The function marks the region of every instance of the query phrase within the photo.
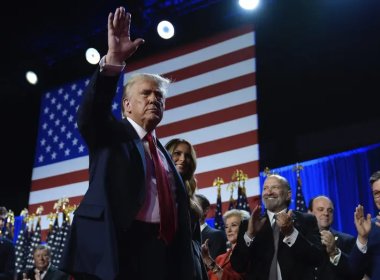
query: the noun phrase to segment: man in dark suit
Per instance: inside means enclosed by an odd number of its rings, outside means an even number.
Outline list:
[[[219,230],[211,227],[207,224],[206,219],[210,209],[210,203],[206,196],[199,194],[195,195],[201,206],[203,212],[202,216],[200,220],[201,228],[201,233],[202,245],[208,238],[208,248],[211,256],[213,260],[218,256],[226,252],[226,247],[227,239],[225,231]]]
[[[315,216],[305,213],[289,210],[288,209],[291,197],[291,190],[288,181],[284,177],[272,174],[267,176],[262,191],[262,200],[266,209],[266,213],[261,217],[261,206],[257,206],[253,211],[249,222],[241,225],[237,244],[231,257],[231,263],[233,268],[239,272],[247,272],[247,280],[272,280],[276,279],[289,280],[313,279],[313,271],[314,267],[320,265],[326,254],[320,240],[320,236]]]
[[[331,226],[333,222],[334,210],[334,206],[331,200],[325,196],[318,196],[310,200],[309,205],[309,213],[313,214],[316,217],[321,236],[321,242],[325,245],[326,251],[328,255],[320,266],[315,267],[315,279],[328,280],[337,280],[362,279],[360,278],[355,278],[349,271],[348,260],[348,256],[355,244],[355,240],[354,236],[334,230]]]
[[[6,237],[2,235],[1,229],[4,227],[7,216],[8,211],[5,207],[1,206],[0,209],[0,280],[13,280],[15,271],[15,250],[14,245],[11,240],[7,239]]]
[[[372,219],[370,214],[364,215],[364,206],[360,205],[355,209],[354,218],[355,225],[358,233],[356,243],[350,255],[350,264],[351,272],[359,277],[363,277],[363,275],[368,275],[371,280],[380,280],[380,212],[378,213],[376,217]],[[369,180],[376,207],[380,210],[380,171],[376,171],[371,175]]]
[[[24,279],[33,280],[69,280],[69,275],[59,270],[51,264],[51,252],[50,248],[46,245],[38,245],[34,250],[33,255],[34,263],[34,267],[23,272],[18,273],[18,280]]]
[[[183,183],[168,153],[156,137],[155,128],[162,119],[169,80],[156,74],[137,73],[131,77],[125,86],[121,102],[123,119],[118,121],[112,113],[112,101],[116,92],[117,83],[125,65],[125,60],[132,55],[144,41],[140,38],[132,41],[130,37],[130,16],[122,6],[110,14],[108,20],[108,53],[100,62],[100,67],[93,76],[83,97],[83,101],[78,110],[78,127],[89,148],[90,165],[89,188],[75,213],[61,268],[75,275],[75,279],[129,280],[146,280],[150,279],[167,280],[196,280],[195,264],[192,249],[192,234],[189,210],[189,199]]]

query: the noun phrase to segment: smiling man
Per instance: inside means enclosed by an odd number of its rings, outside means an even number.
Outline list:
[[[266,209],[265,215],[261,215],[261,207],[257,206],[253,211],[250,219],[248,223],[242,223],[239,233],[238,241],[234,252],[231,257],[231,263],[234,269],[239,272],[247,272],[247,280],[296,280],[313,279],[313,269],[320,264],[325,256],[316,220],[314,216],[309,214],[288,210],[291,198],[291,190],[288,181],[283,177],[279,175],[269,175],[265,180],[262,192],[262,200]]]
[[[309,205],[309,213],[313,214],[317,219],[318,225],[321,235],[321,242],[325,246],[328,256],[320,266],[316,267],[314,271],[315,279],[332,280],[339,280],[360,279],[355,277],[349,272],[348,261],[348,256],[352,249],[355,243],[355,239],[354,236],[341,232],[331,228],[334,216],[334,206],[331,200],[325,196],[318,196],[310,200]]]

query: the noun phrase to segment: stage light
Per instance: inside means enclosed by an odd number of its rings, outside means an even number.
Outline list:
[[[259,4],[259,0],[239,0],[239,4],[242,8],[247,10],[251,10],[255,9],[258,5]]]
[[[98,51],[94,48],[88,48],[85,55],[86,55],[86,60],[91,64],[97,64],[100,60],[100,55]]]
[[[30,84],[35,85],[37,84],[38,80],[38,78],[35,72],[31,71],[27,71],[26,76],[25,74],[26,78],[26,79]]]
[[[164,39],[169,39],[173,37],[175,32],[174,27],[169,21],[163,20],[165,21],[161,21],[157,26],[157,31],[160,37]]]

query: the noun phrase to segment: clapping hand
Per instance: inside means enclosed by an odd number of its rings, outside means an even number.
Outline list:
[[[320,232],[321,236],[321,243],[326,246],[326,252],[330,255],[328,256],[332,256],[335,254],[336,250],[336,240],[334,235],[333,235],[331,231],[327,230],[323,230]]]
[[[283,212],[276,214],[276,222],[282,233],[286,236],[288,236],[292,234],[294,230],[292,212],[292,210],[287,211],[289,212]]]
[[[257,205],[253,210],[250,218],[248,224],[247,233],[250,238],[253,238],[262,228],[266,220],[266,217],[262,218],[260,216],[261,210],[261,206],[259,205]]]

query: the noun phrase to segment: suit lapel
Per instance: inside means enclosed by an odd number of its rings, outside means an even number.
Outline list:
[[[143,163],[144,174],[146,174],[146,164],[145,151],[142,140],[141,140],[139,136],[133,127],[127,119],[123,119],[122,121],[125,125],[126,130],[128,135],[131,137],[132,137],[134,143],[138,151],[141,158],[141,162]],[[124,145],[123,144],[123,148],[127,150],[129,149]]]

